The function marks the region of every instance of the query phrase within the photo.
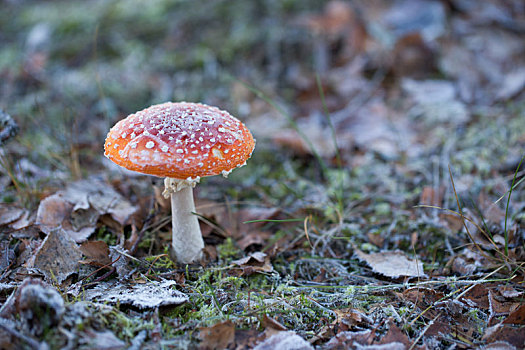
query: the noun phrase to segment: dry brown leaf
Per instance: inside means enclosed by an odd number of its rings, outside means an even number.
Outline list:
[[[409,338],[392,320],[389,320],[388,323],[389,328],[387,332],[381,339],[378,344],[385,344],[383,345],[391,344],[395,344],[395,349],[399,346],[396,344],[402,344],[404,347],[404,349],[410,348],[417,349],[427,349],[426,345],[420,346],[416,346],[412,347],[413,342]]]
[[[56,280],[59,284],[70,275],[74,273],[78,270],[80,260],[82,255],[77,245],[66,232],[61,229],[56,229],[49,232],[47,236],[43,241],[31,260],[30,260],[27,267],[32,267],[37,269],[44,274],[47,280],[53,282]]]
[[[489,291],[484,284],[479,284],[469,289],[467,293],[465,293],[461,299],[464,302],[468,305],[482,309],[486,310],[489,309]]]
[[[286,331],[287,329],[286,327],[276,320],[270,317],[266,314],[263,317],[263,319],[262,324],[264,328],[270,328],[277,331]]]
[[[371,243],[378,247],[382,247],[384,243],[385,239],[381,234],[380,232],[371,232],[367,234],[367,236],[370,242]]]
[[[489,290],[488,294],[489,302],[490,318],[509,314],[513,308],[515,304],[504,299],[502,300],[498,297],[494,291]]]
[[[524,325],[525,323],[525,304],[523,304],[515,310],[510,313],[509,316],[507,316],[503,322],[505,324],[509,324]]]
[[[62,229],[73,239],[77,242],[85,241],[94,231],[96,227],[93,220],[88,221],[88,226],[80,226],[79,226],[77,222],[84,221],[84,225],[86,220],[81,220],[80,220],[82,216],[93,218],[92,212],[86,212],[78,213],[75,216],[77,221],[75,226],[72,222],[72,217],[74,205],[67,200],[62,193],[57,193],[42,200],[38,208],[36,222],[44,233],[48,233],[58,228]]]
[[[133,206],[119,194],[109,185],[99,180],[93,178],[75,182],[68,185],[66,189],[58,192],[42,200],[38,208],[36,221],[44,232],[49,233],[47,232],[61,226],[76,242],[83,242],[94,232],[98,220],[101,215],[109,214],[113,219],[121,225],[125,224],[132,214],[136,212],[137,207]]]
[[[199,337],[201,341],[199,348],[204,350],[221,349],[226,349],[229,345],[234,343],[235,339],[235,325],[229,320],[216,324],[210,327],[206,327],[200,328]]]
[[[109,257],[109,248],[106,242],[102,241],[87,241],[80,245],[79,249],[87,258],[87,260],[84,260],[83,263],[88,264],[92,264],[96,266],[103,266],[111,264],[111,260]]]
[[[387,251],[376,253],[367,254],[355,248],[355,253],[359,260],[366,262],[372,269],[375,272],[391,278],[406,277],[426,277],[423,270],[423,265],[421,261],[409,259],[404,252],[398,251]]]
[[[240,267],[240,269],[232,269],[231,272],[238,274],[241,276],[246,276],[250,275],[254,273],[263,272],[269,272],[273,271],[273,267],[270,262],[270,258],[267,254],[260,252],[254,252],[243,258],[236,260],[232,261],[231,263]]]
[[[339,309],[333,310],[336,314],[336,318],[333,323],[339,331],[347,331],[352,330],[354,326],[366,324],[372,324],[372,320],[362,312],[356,309],[350,308],[343,309]]]
[[[452,213],[442,212],[438,214],[440,215],[439,216],[442,221],[446,226],[450,230],[454,233],[459,232],[464,227],[463,220],[459,215],[458,215]]]
[[[463,276],[468,276],[473,274],[478,268],[483,266],[487,266],[488,263],[485,257],[477,250],[473,250],[469,248],[465,248],[457,255],[453,257],[447,264],[452,268],[450,270]]]
[[[494,326],[487,328],[484,335],[482,339],[488,343],[497,342],[506,342],[519,349],[525,348],[525,332],[523,332],[523,329],[518,328],[514,328],[508,325],[499,324]]]

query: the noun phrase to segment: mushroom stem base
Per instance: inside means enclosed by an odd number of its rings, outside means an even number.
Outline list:
[[[185,264],[195,262],[202,258],[202,251],[204,247],[204,243],[197,217],[192,213],[196,211],[193,198],[193,191],[192,187],[186,187],[176,192],[171,192],[172,222],[172,245],[171,253],[175,256],[171,257],[178,262]]]

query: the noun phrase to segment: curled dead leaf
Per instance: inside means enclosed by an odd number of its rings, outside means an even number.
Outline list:
[[[136,212],[137,207],[133,206],[119,194],[109,185],[97,179],[88,179],[75,182],[71,184],[64,190],[58,192],[42,200],[38,208],[36,222],[39,225],[43,232],[48,233],[59,226],[77,242],[83,242],[94,232],[98,219],[103,215],[108,214],[117,222],[121,225],[125,224],[132,214]]]
[[[247,276],[255,273],[264,272],[273,272],[273,267],[270,262],[270,258],[267,254],[260,252],[254,252],[243,258],[236,260],[232,261],[232,264],[237,265],[241,269],[232,269],[231,272],[237,274],[241,276]]]

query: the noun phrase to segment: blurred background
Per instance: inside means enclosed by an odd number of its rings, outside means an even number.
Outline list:
[[[438,157],[438,168],[448,161],[456,162],[462,171],[489,174],[494,166],[513,167],[520,157],[524,140],[523,103],[525,80],[525,4],[520,0],[493,1],[443,0],[384,0],[322,1],[318,0],[202,1],[139,0],[117,1],[44,1],[2,0],[0,4],[0,106],[20,124],[20,136],[9,152],[19,161],[17,170],[34,179],[80,178],[103,164],[101,146],[108,130],[116,121],[149,105],[166,101],[200,101],[226,109],[246,123],[258,138],[258,152],[279,150],[287,158],[322,159],[330,166],[341,162],[350,169],[363,165],[371,159],[384,161],[417,159],[431,155]],[[0,186],[5,196],[12,189],[6,176]]]

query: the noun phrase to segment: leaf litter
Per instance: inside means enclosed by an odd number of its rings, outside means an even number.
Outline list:
[[[30,11],[24,4],[9,4],[0,15],[6,45],[0,49],[1,100],[16,120],[18,135],[2,124],[0,130],[7,140],[0,151],[0,347],[105,348],[274,348],[365,349],[456,348],[517,349],[523,347],[523,225],[523,185],[517,185],[509,202],[494,202],[509,190],[525,144],[523,10],[519,1],[328,1],[325,5],[308,0],[285,5],[217,2],[195,7],[152,2],[124,10],[117,4],[92,3],[88,11],[79,4],[70,23],[62,21],[63,5],[45,3]],[[197,100],[224,106],[245,121],[259,141],[248,166],[231,175],[235,181],[207,178],[195,191],[208,256],[200,265],[180,266],[170,261],[167,253],[170,237],[169,202],[159,200],[159,180],[126,173],[101,162],[100,145],[110,123],[154,101]],[[86,32],[103,18],[96,46]],[[25,61],[10,65],[17,52],[24,52]],[[226,83],[222,72],[240,79]],[[227,22],[215,17],[227,12]],[[96,56],[85,49],[96,47]],[[211,27],[201,31],[203,21]]]

